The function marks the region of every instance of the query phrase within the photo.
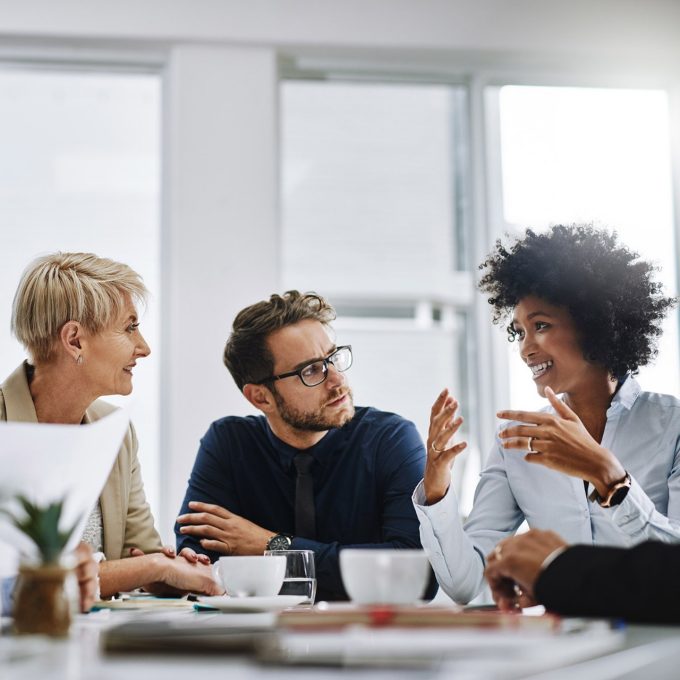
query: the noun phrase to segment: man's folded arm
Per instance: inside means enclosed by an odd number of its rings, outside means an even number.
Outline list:
[[[617,548],[576,545],[565,550],[539,575],[535,587],[535,597],[549,610],[564,615],[620,618],[634,622],[680,623],[680,589],[677,585],[677,576],[680,571],[680,546],[648,541],[632,548]]]

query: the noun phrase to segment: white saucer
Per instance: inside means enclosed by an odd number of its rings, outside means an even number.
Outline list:
[[[249,612],[278,611],[295,606],[308,599],[304,596],[288,595],[237,597],[223,596],[202,596],[198,597],[198,601],[202,604],[227,612]]]

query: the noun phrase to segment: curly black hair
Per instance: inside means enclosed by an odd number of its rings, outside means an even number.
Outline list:
[[[660,324],[669,309],[675,305],[676,298],[664,297],[661,284],[652,280],[652,274],[657,268],[639,259],[639,255],[617,242],[617,235],[588,225],[556,225],[543,234],[528,229],[524,236],[507,247],[498,240],[493,251],[478,268],[486,272],[479,283],[480,290],[489,295],[488,301],[494,308],[493,322],[497,324],[506,319],[522,298],[532,295],[568,310],[575,324],[585,358],[606,368],[612,376],[620,377],[629,372],[635,374],[656,355],[656,339],[661,333]],[[514,340],[516,334],[511,324],[507,329],[509,341]]]

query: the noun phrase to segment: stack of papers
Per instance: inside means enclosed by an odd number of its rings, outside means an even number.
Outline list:
[[[449,668],[458,678],[468,673],[473,677],[524,677],[529,674],[574,663],[613,651],[623,646],[624,634],[620,631],[614,631],[606,624],[585,624],[579,633],[560,634],[548,631],[469,629],[462,628],[450,629],[432,628],[420,629],[348,627],[341,631],[309,632],[285,632],[270,640],[270,647],[258,650],[260,659],[276,664],[319,665],[333,665],[349,667],[406,667]]]
[[[107,653],[134,652],[148,653],[152,652],[175,653],[183,654],[188,653],[255,653],[257,647],[273,634],[277,616],[273,613],[207,614],[180,615],[176,611],[173,616],[158,616],[151,614],[135,617],[112,627],[102,633],[102,646]]]
[[[416,616],[418,621],[427,621],[425,625],[411,622],[408,626],[347,623],[317,627],[313,624],[333,614],[335,621],[365,614],[370,608],[331,604],[324,613],[324,608],[255,613],[191,613],[179,611],[129,612],[125,621],[102,632],[103,649],[109,653],[178,653],[245,655],[265,665],[367,668],[424,669],[440,677],[514,679],[566,666],[610,653],[622,647],[625,639],[622,630],[613,630],[607,622],[517,615],[496,615],[492,612],[461,612],[453,608],[396,607],[395,615]],[[516,622],[510,627],[504,621],[510,618]],[[489,626],[487,621],[495,621],[498,625]],[[444,625],[432,625],[435,620]]]
[[[178,610],[193,611],[194,607],[194,603],[184,598],[161,598],[146,594],[135,594],[131,596],[125,596],[109,600],[101,600],[94,603],[93,611],[110,609],[113,610]]]

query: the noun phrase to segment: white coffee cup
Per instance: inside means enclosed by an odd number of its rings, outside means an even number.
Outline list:
[[[279,557],[251,556],[227,556],[221,558],[213,564],[213,578],[225,588],[226,594],[234,597],[253,596],[274,596],[278,594],[282,585],[286,570],[286,559],[283,555]]]
[[[362,604],[405,604],[417,602],[424,594],[430,572],[428,558],[423,550],[379,549],[343,549],[339,557],[342,579],[346,590],[352,601]]]

